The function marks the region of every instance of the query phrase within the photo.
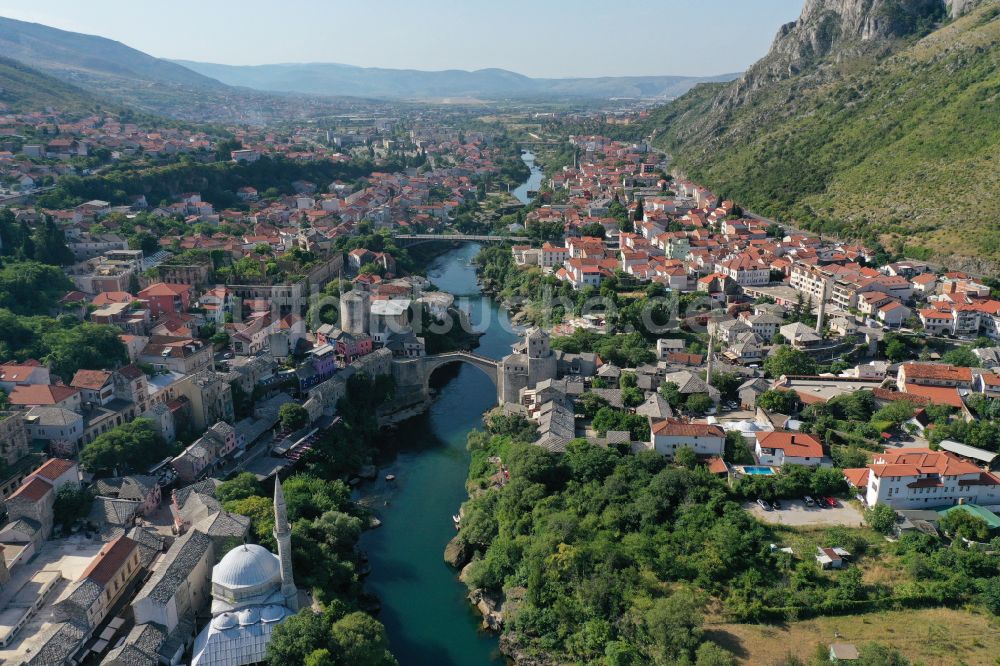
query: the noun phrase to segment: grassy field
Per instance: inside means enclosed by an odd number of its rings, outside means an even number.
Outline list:
[[[840,641],[860,645],[872,641],[894,646],[913,662],[931,666],[953,666],[964,663],[970,666],[984,666],[1000,664],[1000,627],[987,615],[947,609],[916,610],[883,612],[845,617],[827,617],[791,623],[781,626],[763,625],[721,624],[705,626],[709,637],[738,656],[740,663],[758,666],[771,666],[782,663],[789,654],[808,660],[815,654],[817,645]]]

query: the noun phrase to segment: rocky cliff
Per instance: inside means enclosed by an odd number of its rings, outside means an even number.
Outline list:
[[[723,106],[739,105],[751,101],[754,92],[776,81],[801,75],[820,76],[828,73],[833,65],[866,56],[880,57],[897,40],[927,29],[946,15],[946,7],[941,0],[806,0],[799,19],[781,27],[768,54],[749,69],[720,100]],[[967,11],[976,0],[955,0],[955,11]]]
[[[756,213],[779,218],[826,233],[880,242],[917,258],[933,256],[954,262],[978,262],[985,269],[1000,256],[1000,229],[993,213],[1000,205],[1000,172],[995,165],[1000,137],[1000,0],[954,0],[948,6],[939,0],[806,0],[800,19],[781,28],[770,52],[734,83],[700,87],[651,115],[647,128],[655,144],[673,154],[676,172],[700,181],[724,195],[738,199]]]

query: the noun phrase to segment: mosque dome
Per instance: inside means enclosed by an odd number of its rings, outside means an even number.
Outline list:
[[[264,547],[254,544],[244,544],[230,550],[214,568],[212,574],[212,580],[213,586],[219,586],[230,589],[253,588],[263,586],[272,581],[280,581],[280,564],[278,558]]]

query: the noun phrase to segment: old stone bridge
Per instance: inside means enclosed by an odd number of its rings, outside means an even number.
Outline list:
[[[393,359],[392,372],[395,382],[397,399],[412,404],[420,402],[428,404],[430,400],[429,381],[435,370],[441,367],[455,363],[465,363],[474,367],[481,371],[497,386],[500,361],[466,351],[456,351],[410,359]],[[498,388],[498,403],[500,401]]]
[[[402,248],[430,242],[464,242],[487,243],[503,243],[508,242],[525,243],[530,241],[528,237],[510,236],[455,234],[398,234],[393,237]]]

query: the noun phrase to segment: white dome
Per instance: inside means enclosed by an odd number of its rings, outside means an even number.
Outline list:
[[[213,569],[212,578],[212,584],[232,589],[261,586],[273,580],[280,580],[280,566],[278,558],[264,547],[254,544],[245,544],[230,550]]]

